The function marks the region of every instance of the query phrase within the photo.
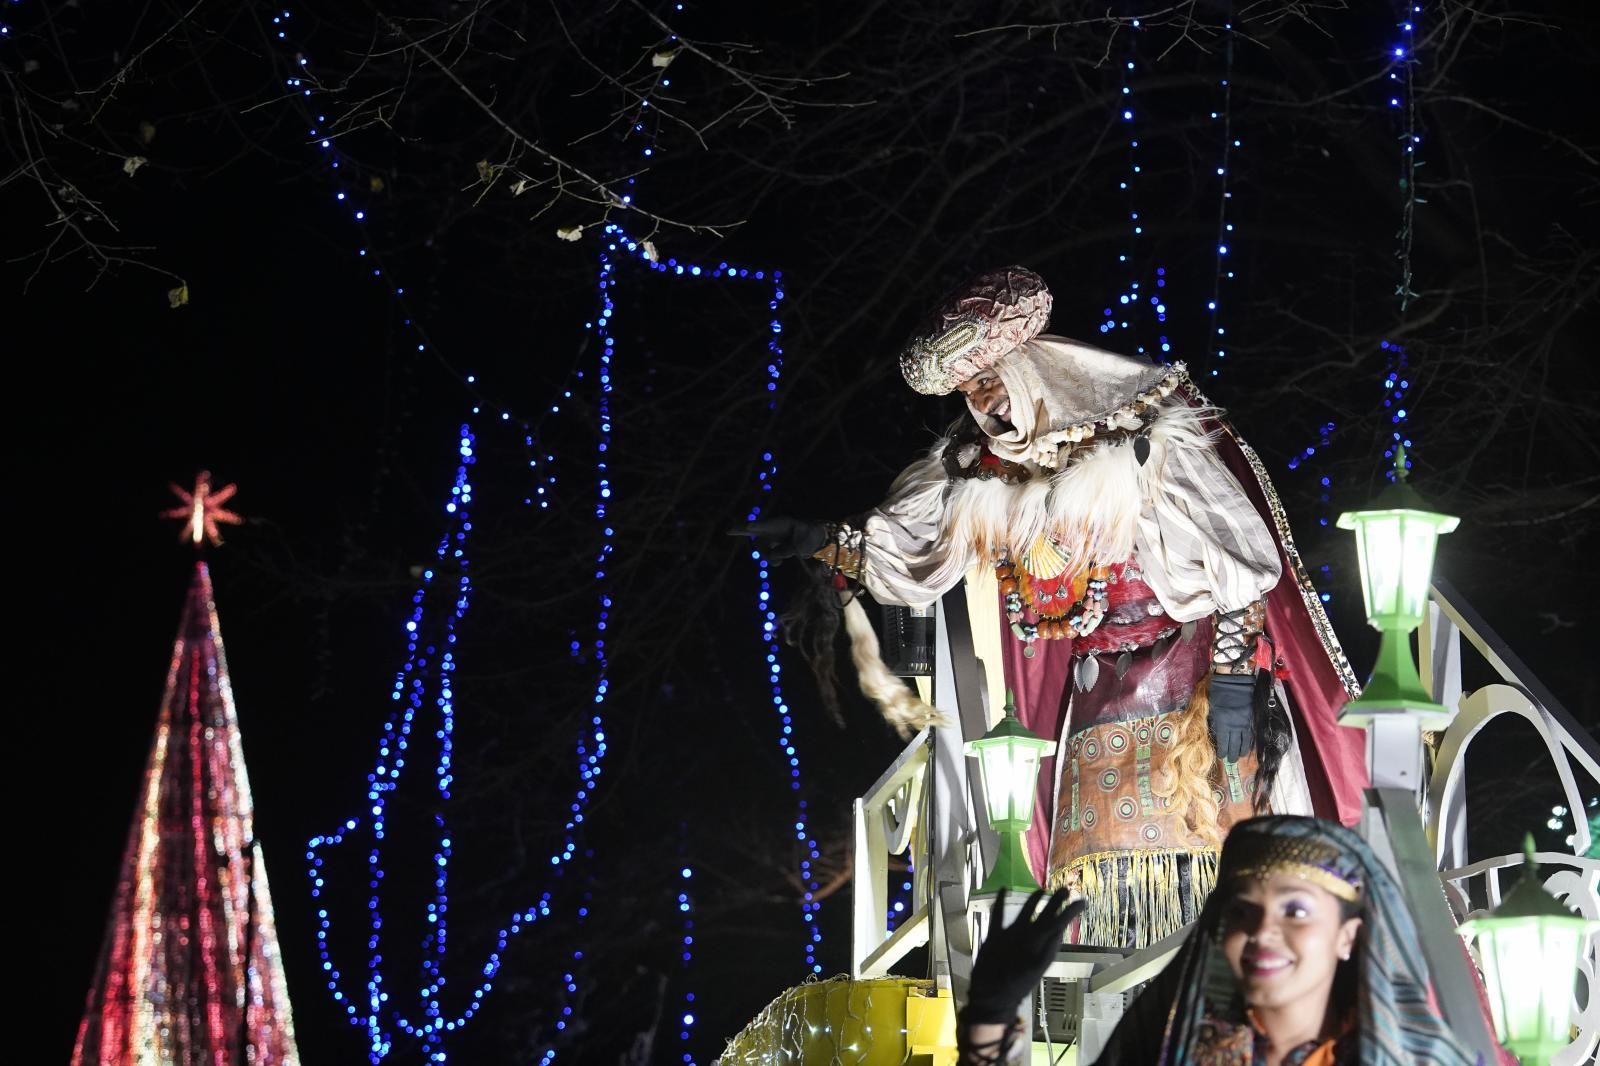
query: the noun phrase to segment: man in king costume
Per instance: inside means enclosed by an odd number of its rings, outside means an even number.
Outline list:
[[[1041,776],[1028,856],[1043,884],[1082,893],[1090,902],[1076,930],[1079,943],[1135,947],[1153,943],[1194,920],[1214,884],[1218,850],[1229,825],[1265,811],[1357,820],[1366,775],[1363,733],[1336,725],[1335,716],[1357,685],[1296,552],[1281,506],[1258,457],[1190,381],[1183,364],[1156,365],[1045,334],[1052,298],[1038,275],[1016,266],[980,276],[950,295],[901,353],[906,382],[925,395],[964,394],[970,414],[898,477],[882,504],[855,520],[825,524],[776,519],[749,529],[770,555],[814,555],[884,604],[926,607],[977,567],[994,567],[1001,593],[1005,680],[1025,726],[1061,743]]]

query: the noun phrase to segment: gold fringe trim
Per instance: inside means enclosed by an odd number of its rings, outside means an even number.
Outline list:
[[[1180,858],[1190,858],[1190,882],[1194,898],[1187,900],[1190,912],[1197,915],[1216,883],[1218,854],[1214,848],[1191,852],[1173,849],[1153,851],[1103,852],[1082,856],[1051,873],[1048,888],[1070,890],[1089,904],[1080,919],[1078,942],[1083,945],[1144,948],[1184,928],[1184,895],[1178,869]],[[1131,914],[1124,907],[1124,886],[1131,891]],[[1124,941],[1127,927],[1132,926],[1133,943]]]

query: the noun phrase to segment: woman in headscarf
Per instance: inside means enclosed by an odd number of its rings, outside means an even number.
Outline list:
[[[1434,1009],[1418,937],[1396,882],[1358,834],[1335,823],[1299,816],[1268,816],[1237,823],[1226,839],[1219,863],[1218,884],[1178,956],[1133,1002],[1097,1061],[1100,1066],[1413,1066],[1467,1066],[1482,1060],[1453,1035]],[[964,1015],[960,1032],[966,1064],[987,1061],[975,1037],[994,1037]],[[980,982],[984,967],[974,966],[972,998],[982,1003],[991,997]],[[1029,974],[1035,985],[1044,969]],[[1036,926],[1041,939],[1052,929]]]

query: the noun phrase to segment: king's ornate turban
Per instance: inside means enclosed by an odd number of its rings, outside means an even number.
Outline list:
[[[900,362],[905,380],[918,392],[931,395],[947,395],[960,384],[993,365],[1006,354],[1040,334],[1047,325],[1053,301],[1042,279],[1036,273],[1016,265],[980,275],[943,298],[938,308],[901,351]]]

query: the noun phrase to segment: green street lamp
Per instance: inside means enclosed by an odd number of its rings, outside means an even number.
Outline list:
[[[1004,717],[983,737],[965,744],[966,755],[979,758],[988,818],[998,837],[999,845],[997,857],[979,893],[996,893],[1002,888],[1025,893],[1040,888],[1029,867],[1022,838],[1032,821],[1035,791],[1041,757],[1054,753],[1057,743],[1040,738],[1024,727],[1016,717],[1012,694],[1008,689]]]
[[[1349,724],[1365,724],[1375,718],[1404,714],[1417,719],[1423,728],[1438,728],[1447,723],[1454,711],[1434,702],[1422,685],[1410,647],[1409,634],[1425,619],[1438,536],[1456,529],[1459,518],[1430,510],[1418,493],[1407,482],[1404,447],[1395,448],[1395,480],[1365,508],[1340,515],[1338,528],[1355,530],[1365,607],[1369,623],[1383,634],[1374,671],[1360,698],[1348,704],[1340,720]]]
[[[1578,917],[1542,888],[1537,873],[1532,834],[1526,841],[1527,865],[1520,880],[1490,915],[1463,923],[1459,931],[1476,939],[1497,1039],[1526,1065],[1547,1063],[1571,1042],[1571,1020],[1575,984],[1588,939],[1600,930],[1600,922]]]

